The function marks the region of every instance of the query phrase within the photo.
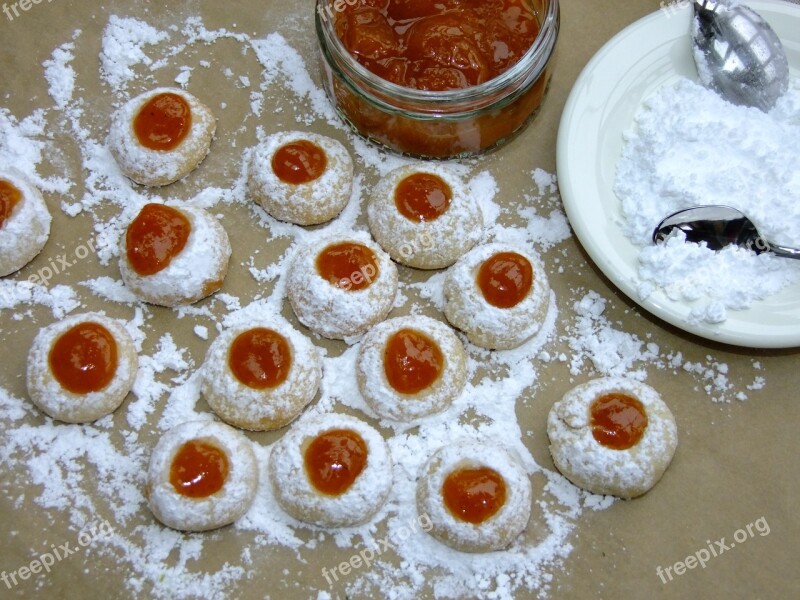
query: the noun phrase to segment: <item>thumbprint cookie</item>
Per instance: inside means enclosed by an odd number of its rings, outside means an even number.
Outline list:
[[[609,377],[596,379],[573,388],[551,407],[547,424],[551,452],[555,465],[561,473],[576,485],[593,493],[632,498],[644,494],[658,482],[669,465],[677,446],[677,427],[671,412],[656,390],[638,381],[626,378]]]
[[[450,327],[440,321],[424,316],[410,316],[390,319],[377,325],[367,333],[361,345],[357,362],[357,378],[360,391],[368,404],[380,417],[401,421],[411,421],[445,410],[462,391],[466,382],[467,372],[466,354],[461,342]]]
[[[546,316],[549,302],[549,283],[542,262],[536,253],[528,249],[522,250],[500,242],[478,246],[470,251],[448,270],[444,283],[445,315],[451,324],[465,333],[470,342],[483,348],[505,350],[519,346],[538,332]]]
[[[329,235],[302,246],[297,250],[288,271],[287,295],[298,319],[313,331],[327,338],[342,339],[362,334],[371,327],[385,318],[393,306],[398,286],[398,276],[396,267],[387,254],[380,249],[367,235],[354,233],[350,235]]]
[[[325,414],[298,421],[271,450],[268,467],[270,480],[277,501],[287,513],[298,520],[322,527],[346,527],[364,523],[377,513],[387,499],[392,483],[392,463],[388,447],[380,433],[366,423],[352,416],[337,414]]]
[[[169,307],[193,303],[214,293],[221,287],[227,272],[231,249],[227,233],[214,217],[203,209],[184,204],[169,204],[149,203],[144,206],[127,228],[121,244],[123,250],[120,260],[120,272],[124,282],[138,298],[146,302]]]
[[[311,342],[279,317],[261,322],[252,322],[227,329],[211,344],[203,368],[203,394],[212,410],[227,423],[249,430],[262,431],[281,428],[294,420],[316,395],[321,377],[321,360],[318,352]]]
[[[392,258],[399,263],[418,269],[440,269],[451,265],[478,242],[483,229],[483,216],[479,205],[459,176],[447,165],[406,165],[390,172],[374,188],[367,211],[370,230],[375,239]]]
[[[40,191],[19,172],[12,169],[0,170],[0,277],[8,275],[22,268],[40,253],[49,238],[51,220],[51,216]]]
[[[218,528],[234,522],[248,511],[255,497],[259,479],[257,462],[249,440],[237,430],[225,424],[212,421],[192,421],[177,426],[165,432],[154,448],[148,468],[145,496],[154,515],[161,523],[176,530],[199,532]]]
[[[424,467],[417,488],[417,508],[420,515],[427,515],[432,525],[429,533],[443,543],[463,552],[486,552],[503,549],[511,544],[527,526],[531,511],[531,487],[529,479],[518,458],[498,444],[465,441],[444,447],[437,451]]]
[[[195,169],[208,153],[216,127],[216,121],[210,109],[188,92],[175,88],[157,88],[135,97],[122,106],[113,116],[108,139],[109,149],[125,176],[137,183],[148,186],[163,186],[179,180]]]
[[[341,143],[329,137],[309,132],[292,131],[272,134],[255,148],[249,167],[248,185],[251,196],[274,218],[303,226],[323,223],[336,217],[348,203],[351,194],[353,178],[353,164],[349,153]]]
[[[27,389],[32,402],[51,418],[70,423],[82,423],[96,420],[116,411],[132,387],[138,368],[138,359],[134,344],[127,330],[117,321],[99,313],[86,313],[72,316],[39,330],[29,351],[27,369]]]

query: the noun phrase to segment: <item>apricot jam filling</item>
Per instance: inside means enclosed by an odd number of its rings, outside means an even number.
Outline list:
[[[145,103],[134,118],[133,126],[135,134],[140,144],[148,149],[160,151],[169,151],[174,149],[183,141],[190,131],[192,118],[191,109],[187,101],[179,94],[169,92],[156,95]]]
[[[418,222],[426,222],[433,221],[446,212],[452,200],[452,191],[449,185],[437,175],[425,173],[415,173],[403,179],[398,185],[395,191],[395,204],[399,212],[410,220]]]
[[[221,490],[227,479],[229,471],[229,461],[225,451],[213,444],[202,440],[190,440],[182,445],[174,456],[170,469],[170,482],[178,493],[183,496],[197,499],[206,498]]]
[[[320,492],[327,495],[336,496],[343,494],[350,488],[366,466],[368,452],[366,443],[357,432],[347,429],[335,429],[320,434],[311,441],[304,454],[304,463],[306,472],[313,486]]]
[[[417,89],[438,91],[465,88],[481,84],[500,75],[516,63],[532,45],[539,31],[539,24],[530,3],[523,0],[441,0],[434,2],[427,0],[390,0],[386,2],[358,2],[346,7],[336,15],[335,25],[338,36],[349,53],[361,64],[376,75],[395,84]]]
[[[10,218],[16,206],[22,198],[21,192],[10,182],[6,180],[0,179],[0,229],[4,226],[5,222]]]
[[[327,165],[327,158],[324,150],[318,145],[308,140],[298,140],[281,146],[274,154],[271,163],[272,170],[279,179],[286,183],[297,185],[308,183],[317,179],[324,173]]]
[[[461,468],[450,473],[445,479],[442,489],[444,504],[454,517],[462,521],[474,524],[483,523],[497,513],[505,503],[507,492],[504,478],[496,471],[487,467],[476,467],[472,468]]]
[[[500,252],[486,260],[479,269],[477,277],[477,283],[484,297],[489,304],[499,308],[510,308],[518,304],[527,296],[533,284],[534,276],[533,269],[529,261],[522,255],[512,252]]]
[[[241,383],[251,388],[258,389],[274,388],[283,383],[287,378],[292,365],[292,357],[290,345],[286,338],[274,330],[263,328],[253,328],[238,335],[233,341],[229,350],[228,363],[233,374]]]
[[[344,242],[328,246],[321,251],[316,260],[316,265],[318,273],[333,286],[346,290],[360,290],[368,288],[379,273],[378,259],[370,248],[361,244],[349,242]]]
[[[632,447],[640,441],[648,424],[648,418],[643,405],[639,400],[625,394],[614,392],[599,397],[591,404],[590,411],[592,432],[594,439],[604,446],[617,450],[624,450]]]
[[[145,205],[139,214],[129,226],[126,233],[127,258],[134,271],[141,276],[153,275],[168,267],[171,262],[185,247],[191,232],[191,223],[181,211],[162,204],[150,203]]]
[[[444,357],[438,344],[428,336],[418,331],[411,329],[400,329],[388,339],[384,352],[384,370],[388,381],[392,388],[403,394],[415,394],[430,387],[440,376],[444,367]]]
[[[83,322],[72,327],[57,338],[49,353],[48,360],[50,368],[56,380],[67,390],[76,394],[86,394],[102,390],[111,382],[115,375],[118,365],[118,351],[115,339],[105,326],[94,322]]]

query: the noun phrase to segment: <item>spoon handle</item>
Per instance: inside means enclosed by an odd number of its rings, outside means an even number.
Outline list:
[[[768,251],[780,257],[787,258],[800,259],[800,249],[770,243],[766,243],[767,251]]]

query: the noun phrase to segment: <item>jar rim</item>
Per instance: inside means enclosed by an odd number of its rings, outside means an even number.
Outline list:
[[[546,0],[547,10],[540,24],[540,30],[530,47],[513,66],[496,77],[477,85],[459,89],[435,91],[418,89],[397,84],[382,78],[370,71],[356,60],[345,47],[333,28],[332,12],[336,9],[326,11],[323,5],[331,6],[345,0],[316,0],[315,18],[318,35],[324,39],[323,51],[334,51],[337,58],[345,62],[350,74],[371,88],[379,88],[381,93],[404,101],[434,106],[475,101],[506,90],[513,84],[522,79],[531,78],[531,66],[540,66],[533,76],[538,76],[539,71],[543,70],[555,44],[559,22],[559,0]]]

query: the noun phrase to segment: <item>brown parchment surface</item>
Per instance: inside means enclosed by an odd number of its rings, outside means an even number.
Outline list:
[[[800,420],[798,355],[796,351],[760,351],[718,345],[689,335],[650,316],[613,287],[589,259],[574,236],[544,254],[561,317],[547,351],[570,353],[562,335],[574,302],[590,289],[609,299],[606,316],[616,327],[669,350],[682,352],[685,361],[706,364],[709,357],[728,365],[731,382],[740,390],[753,380],[753,360],[760,361],[765,387],[750,391],[745,402],[714,403],[692,376],[646,365],[647,382],[658,389],[671,407],[678,423],[680,443],[673,463],[656,489],[634,501],[615,503],[607,510],[585,512],[571,539],[574,549],[552,580],[550,594],[557,598],[792,598],[800,591],[797,563],[800,534],[797,426]],[[0,103],[19,119],[52,104],[41,64],[78,29],[82,30],[72,66],[78,71],[76,98],[83,98],[89,120],[101,124],[112,111],[113,98],[98,73],[101,34],[111,14],[136,17],[162,30],[198,15],[208,29],[224,28],[259,38],[278,30],[316,67],[311,2],[181,0],[173,2],[151,2],[43,0],[12,20],[0,13]],[[630,23],[659,8],[655,0],[564,0],[553,81],[541,113],[528,129],[508,145],[480,161],[480,169],[489,169],[499,184],[498,201],[531,190],[530,171],[538,167],[555,174],[555,147],[559,120],[566,98],[581,69],[602,44]],[[152,71],[136,67],[152,84],[170,85],[182,65],[195,66],[207,59],[212,67],[194,69],[189,87],[213,106],[220,106],[217,138],[208,159],[186,180],[152,194],[189,198],[207,184],[229,187],[239,173],[241,150],[255,143],[255,128],[260,124],[268,131],[295,128],[291,109],[275,112],[268,97],[262,117],[251,115],[248,92],[220,73],[225,64],[259,82],[261,68],[252,54],[242,55],[240,44],[223,40],[207,47],[199,44],[173,67]],[[323,589],[343,598],[345,580],[329,588],[319,567],[336,564],[353,554],[326,539],[313,551],[302,550],[303,564],[293,551],[271,548],[253,551],[252,575],[229,588],[230,598],[306,598]],[[8,474],[0,473],[0,570],[15,571],[43,552],[44,539],[56,544],[76,537],[65,514],[37,506],[33,488],[17,503],[24,490],[8,489]],[[66,558],[46,574],[35,576],[8,590],[0,581],[0,597],[124,598],[136,595],[123,582],[131,575],[129,564],[88,551]],[[246,262],[256,250],[255,267],[264,269],[286,245],[286,240],[271,241],[240,205],[219,205],[213,212],[221,214],[234,243],[231,268],[223,290],[247,302],[269,290],[249,275]],[[531,453],[539,464],[552,469],[544,424],[549,407],[569,388],[592,375],[587,371],[572,378],[567,364],[556,361],[541,364],[535,396],[517,408]],[[29,319],[13,321],[8,310],[0,314],[0,385],[18,397],[25,397],[24,376],[27,350],[37,331],[54,320],[49,310],[35,306]],[[90,216],[67,217],[60,209],[58,195],[45,194],[54,219],[51,238],[43,254],[14,277],[26,278],[57,254],[70,251],[93,235]],[[38,167],[40,175],[64,174],[74,180],[73,194],[82,194],[82,176],[78,146],[53,110],[50,152]],[[730,543],[735,532],[762,517],[769,523],[770,534],[756,536],[664,584],[655,569],[668,567],[723,537]],[[169,332],[199,365],[209,343],[192,333],[195,324],[209,325],[212,340],[216,333],[211,322],[193,318],[177,319],[171,310],[153,308],[147,330]],[[229,556],[236,561],[253,536],[228,527],[209,536],[196,569],[212,570]],[[72,284],[101,275],[119,278],[115,261],[106,268],[91,258],[78,263],[52,283]],[[85,310],[100,309],[115,317],[132,318],[133,307],[106,302],[81,290]],[[343,135],[322,123],[309,127],[344,139]],[[142,352],[151,353],[159,335],[149,335]],[[152,522],[150,512],[142,505],[139,523]],[[269,443],[281,432],[251,437]],[[39,424],[45,418],[33,412],[25,421]],[[315,340],[335,352],[344,346]],[[114,422],[125,428],[125,419],[118,414]],[[0,441],[9,424],[0,422]],[[115,527],[115,535],[127,535],[123,527]],[[139,597],[150,596],[146,585]]]

